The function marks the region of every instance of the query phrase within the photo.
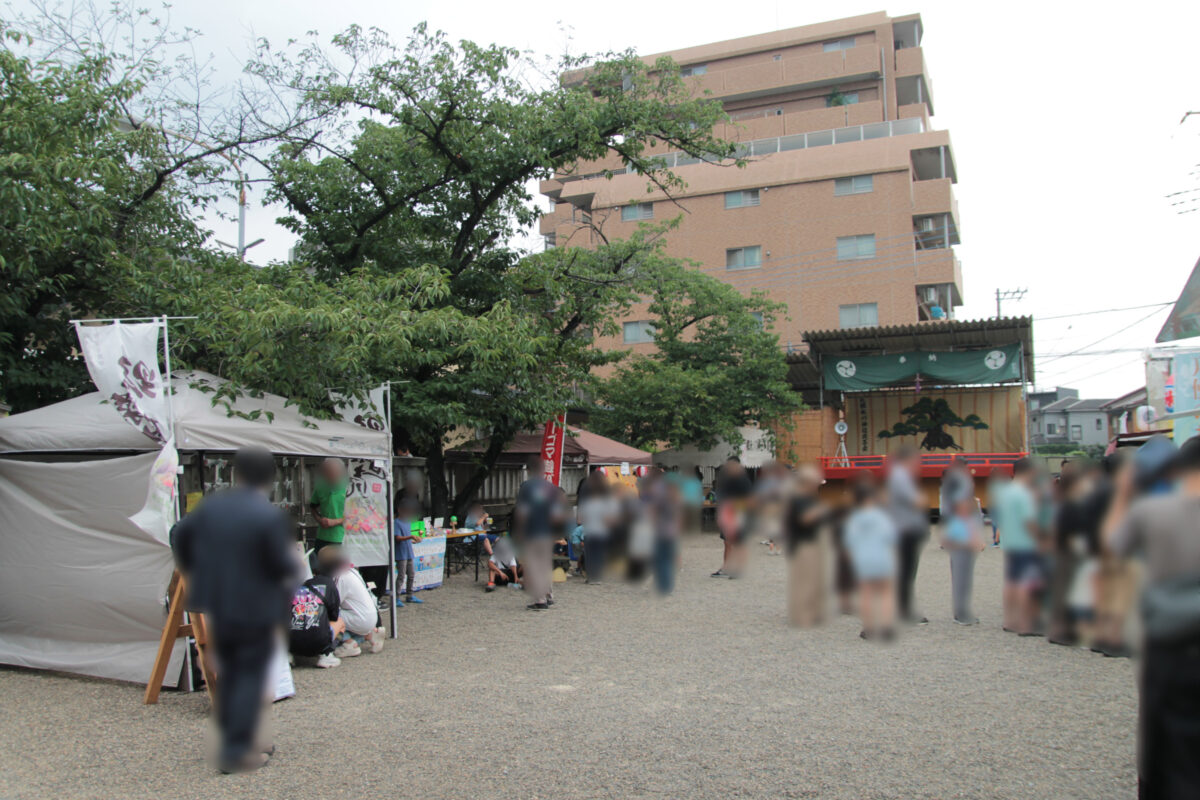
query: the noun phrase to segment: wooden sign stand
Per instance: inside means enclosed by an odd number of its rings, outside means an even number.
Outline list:
[[[171,580],[168,591],[170,599],[167,617],[161,636],[158,650],[144,696],[144,704],[156,704],[175,642],[179,637],[194,637],[199,655],[199,663],[209,697],[213,701],[216,676],[211,666],[208,654],[208,633],[203,614],[191,611],[186,622],[184,604],[186,595],[184,578],[175,570]]]

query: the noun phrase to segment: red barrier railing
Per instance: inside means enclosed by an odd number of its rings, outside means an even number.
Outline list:
[[[919,471],[922,477],[940,477],[956,458],[964,458],[970,469],[977,477],[986,476],[998,470],[1011,475],[1013,463],[1028,454],[1017,452],[1004,453],[942,453],[921,455]],[[884,455],[836,456],[819,458],[820,465],[827,478],[844,478],[863,471],[882,474],[886,469],[888,457]]]

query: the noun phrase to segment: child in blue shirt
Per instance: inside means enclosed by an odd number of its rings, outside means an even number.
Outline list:
[[[402,493],[398,492],[394,499],[397,512],[394,522],[395,555],[396,563],[396,606],[404,608],[405,602],[400,600],[399,583],[403,577],[406,594],[406,602],[421,604],[423,601],[414,596],[413,589],[415,574],[414,556],[412,546],[415,537],[412,530],[413,522],[418,519],[421,509],[414,501],[402,499]]]

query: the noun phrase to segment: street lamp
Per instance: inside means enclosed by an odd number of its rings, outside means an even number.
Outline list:
[[[238,200],[238,241],[236,246],[218,240],[218,243],[236,250],[239,260],[245,261],[245,251],[265,241],[261,238],[247,245],[245,241],[246,207],[246,177],[238,161],[226,151],[219,150],[193,136],[174,131],[160,126],[156,126],[144,120],[139,121],[131,117],[123,117],[117,121],[117,128],[124,132],[132,132],[144,127],[155,128],[166,135],[211,148],[215,153],[229,162],[237,174]]]

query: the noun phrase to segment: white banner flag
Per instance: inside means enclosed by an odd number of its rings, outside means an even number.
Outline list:
[[[90,375],[101,394],[107,398],[126,421],[160,444],[164,444],[171,437],[166,388],[158,363],[158,338],[161,326],[159,322],[127,324],[118,321],[111,324],[86,326],[76,322],[75,327]]]

